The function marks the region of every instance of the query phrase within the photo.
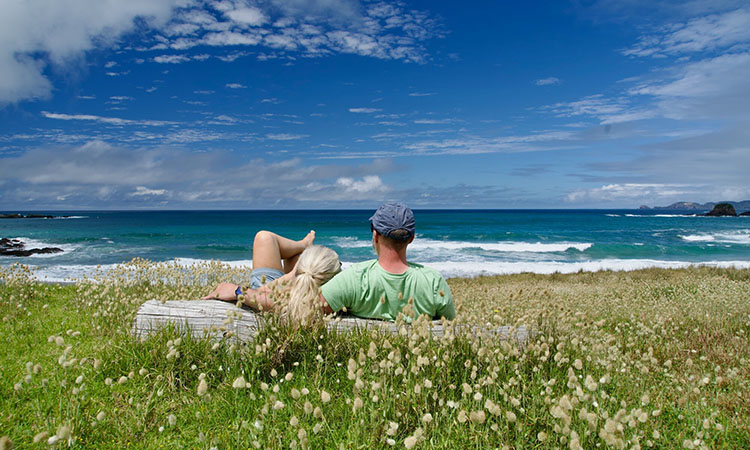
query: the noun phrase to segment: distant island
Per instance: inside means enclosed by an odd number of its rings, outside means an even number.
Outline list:
[[[738,201],[740,202],[727,201],[702,203],[688,202],[677,202],[667,206],[655,206],[651,207],[644,205],[640,206],[640,209],[647,210],[681,210],[697,212],[707,212],[712,210],[718,204],[724,203],[732,205],[736,211],[750,211],[750,200]]]

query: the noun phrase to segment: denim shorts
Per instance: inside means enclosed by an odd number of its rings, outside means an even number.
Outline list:
[[[285,274],[278,269],[272,268],[268,268],[261,267],[252,270],[251,282],[250,287],[253,289],[257,289],[261,286],[281,277]]]

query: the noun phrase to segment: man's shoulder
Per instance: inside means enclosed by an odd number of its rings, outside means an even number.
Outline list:
[[[432,278],[443,278],[442,274],[437,270],[431,267],[425,266],[420,264],[409,262],[410,269],[424,276]]]

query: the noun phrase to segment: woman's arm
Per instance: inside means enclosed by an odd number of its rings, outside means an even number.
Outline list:
[[[271,311],[275,305],[271,295],[272,291],[278,291],[277,285],[284,286],[294,279],[293,271],[257,289],[248,288],[244,289],[244,299],[243,304],[255,310]],[[203,298],[204,300],[213,299],[221,300],[235,303],[238,299],[236,292],[240,285],[232,283],[220,283],[213,291]]]

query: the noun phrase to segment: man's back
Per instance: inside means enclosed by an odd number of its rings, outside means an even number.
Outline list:
[[[345,309],[350,313],[359,317],[395,320],[401,311],[408,312],[407,304],[412,303],[414,317],[424,314],[434,318],[444,317],[451,320],[456,316],[450,289],[440,273],[433,269],[409,262],[408,268],[404,273],[398,274],[388,273],[375,259],[354,264],[322,286],[322,295],[334,311]],[[411,314],[405,314],[405,320],[411,320]]]

